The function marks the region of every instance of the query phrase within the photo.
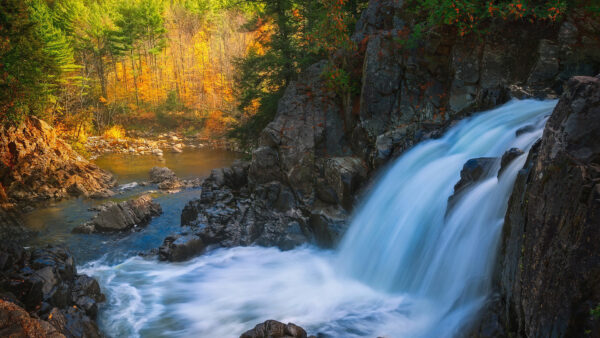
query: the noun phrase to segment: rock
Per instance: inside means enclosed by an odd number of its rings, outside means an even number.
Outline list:
[[[172,152],[177,153],[181,153],[184,151],[178,146],[173,146],[171,149]]]
[[[568,82],[565,91],[547,124],[541,141],[531,151],[524,168],[519,174],[508,206],[498,258],[494,275],[495,287],[499,295],[495,312],[502,322],[506,336],[518,336],[595,337],[600,335],[600,323],[590,312],[600,304],[600,243],[595,239],[600,238],[600,169],[598,162],[600,155],[600,99],[600,76],[595,78],[587,77],[575,77]],[[487,316],[482,319],[484,323],[491,319]]]
[[[176,179],[171,179],[163,181],[162,182],[158,184],[158,188],[162,190],[175,190],[181,188],[182,184],[179,180],[180,179],[174,178]]]
[[[449,213],[454,207],[458,199],[464,192],[475,184],[490,176],[492,170],[496,168],[498,159],[494,158],[478,158],[474,159],[471,159],[466,162],[463,167],[460,174],[461,178],[454,187],[454,192],[448,199],[448,204],[446,209],[446,213]]]
[[[490,175],[490,171],[494,169],[497,162],[497,158],[475,158],[467,161],[463,167],[460,174],[461,178],[459,182],[455,185],[454,190],[455,195],[477,182],[486,177]]]
[[[68,251],[59,247],[47,247],[43,249],[27,249],[15,244],[3,242],[0,246],[0,290],[3,290],[3,295],[0,299],[0,336],[18,336],[23,328],[27,337],[96,337],[101,337],[93,318],[97,315],[97,304],[105,299],[96,280],[87,276],[77,274],[74,260]]]
[[[163,151],[161,149],[155,148],[153,149],[152,150],[152,154],[158,156],[163,156]]]
[[[116,185],[114,177],[83,158],[78,154],[65,142],[57,136],[55,130],[43,121],[31,116],[18,126],[10,125],[0,126],[0,153],[6,155],[0,163],[0,186],[2,186],[2,199],[7,198],[9,202],[24,206],[40,201],[57,200],[73,196],[80,196],[87,197],[96,193],[108,190]]]
[[[159,259],[164,261],[179,262],[184,261],[199,255],[207,248],[200,237],[196,235],[178,235],[176,236],[171,236],[166,238],[159,249]]]
[[[309,220],[309,224],[314,234],[317,244],[323,247],[330,248],[334,248],[342,237],[347,229],[348,225],[349,225],[347,221],[348,215],[342,208],[333,206],[328,206],[324,207],[318,207],[312,210]]]
[[[324,173],[326,182],[333,188],[336,193],[338,201],[340,201],[341,205],[348,210],[352,210],[353,198],[355,193],[366,178],[367,174],[367,167],[360,159],[351,157],[342,157],[340,158],[331,158],[326,161]]]
[[[268,320],[263,323],[256,325],[255,328],[244,333],[239,338],[307,338],[307,334],[304,329],[292,323],[284,324],[280,322],[273,320]]]
[[[524,154],[524,153],[525,152],[520,149],[516,148],[512,148],[503,154],[503,155],[501,159],[501,165],[500,169],[498,173],[498,178],[502,174],[509,164],[511,164],[513,160],[520,156]]]
[[[21,337],[36,338],[40,337],[57,338],[64,338],[65,336],[49,323],[30,316],[24,309],[15,304],[0,299],[0,335],[4,337]]]
[[[21,219],[21,215],[13,208],[4,208],[0,205],[0,242],[6,241],[10,241],[14,243],[18,243],[22,242],[26,240],[35,234],[35,232],[25,227],[25,226]],[[1,261],[0,263],[0,269],[1,267]]]
[[[193,182],[188,182],[188,184],[179,180],[176,176],[174,172],[168,168],[164,167],[153,167],[150,172],[150,182],[158,184],[158,188],[162,190],[175,190],[187,185],[192,186],[194,185]]]
[[[177,178],[175,174],[171,169],[164,167],[153,167],[150,171],[149,176],[150,174],[150,182],[153,183],[160,183],[167,180],[172,180]]]
[[[101,211],[90,221],[73,229],[74,233],[114,232],[120,232],[129,230],[135,227],[141,227],[147,225],[154,216],[158,216],[162,213],[162,209],[159,204],[153,202],[152,198],[148,195],[144,195],[139,198],[116,204],[112,204],[108,205]]]

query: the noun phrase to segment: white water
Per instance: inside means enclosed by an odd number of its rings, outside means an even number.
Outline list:
[[[336,337],[366,336],[407,337],[454,337],[474,318],[489,294],[491,269],[508,200],[517,173],[525,162],[526,154],[514,161],[498,180],[494,170],[490,176],[462,195],[451,212],[446,213],[446,205],[464,163],[471,158],[501,156],[506,150],[515,147],[527,150],[541,135],[545,119],[557,102],[511,101],[498,109],[479,114],[454,126],[443,138],[422,143],[408,152],[389,167],[358,210],[338,252],[329,252],[307,247],[285,252],[270,248],[239,248],[218,250],[188,262],[179,264],[158,263],[154,260],[134,257],[116,266],[104,264],[101,260],[88,265],[81,271],[98,277],[109,302],[99,319],[102,327],[109,336],[136,336],[235,337],[267,318],[299,324],[313,334],[320,332]],[[515,137],[516,130],[529,125],[535,125],[534,131]]]

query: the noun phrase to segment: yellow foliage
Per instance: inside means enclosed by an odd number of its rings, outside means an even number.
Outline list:
[[[103,137],[109,139],[121,139],[125,137],[125,131],[123,127],[118,125],[115,125],[109,129],[104,132]]]

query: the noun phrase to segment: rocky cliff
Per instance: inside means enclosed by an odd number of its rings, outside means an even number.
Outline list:
[[[474,112],[501,104],[513,97],[529,97],[552,98],[561,95],[566,80],[574,75],[594,75],[600,71],[600,23],[582,15],[574,14],[561,23],[494,23],[489,33],[480,39],[458,37],[455,31],[439,29],[409,48],[398,39],[410,32],[414,22],[406,13],[403,0],[371,1],[359,21],[353,39],[359,47],[356,55],[349,56],[361,78],[361,94],[351,97],[341,98],[327,88],[321,75],[327,63],[319,62],[311,67],[286,89],[274,120],[262,132],[258,148],[253,152],[244,189],[243,204],[264,205],[271,211],[287,216],[285,225],[277,227],[278,238],[284,238],[287,228],[322,246],[334,247],[346,228],[346,219],[369,179],[382,166],[420,141],[440,135],[450,124]],[[263,227],[264,222],[246,222],[244,217],[236,217],[237,222],[229,222],[229,217],[216,217],[221,229],[226,229],[235,223],[236,233],[252,234],[241,245],[255,244],[283,246],[278,242],[266,243],[256,240],[273,231],[272,227]],[[181,223],[202,228],[202,214],[220,212],[206,203],[191,202]],[[233,191],[226,204],[229,208],[238,206],[238,195]]]
[[[568,82],[565,92],[548,122],[542,139],[530,154],[524,169],[519,174],[510,202],[505,222],[495,278],[498,295],[483,323],[483,329],[479,336],[570,337],[599,336],[600,329],[600,265],[600,147],[600,76],[596,77],[575,77]]]
[[[83,158],[67,144],[57,136],[53,128],[42,120],[32,117],[17,126],[6,126],[0,127],[0,196],[4,197],[5,201],[22,207],[46,200],[58,200],[71,196],[105,197],[111,194],[108,189],[116,185],[114,178]]]

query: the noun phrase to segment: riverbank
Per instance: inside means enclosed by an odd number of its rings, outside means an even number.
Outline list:
[[[136,156],[143,155],[153,155],[161,158],[167,153],[182,153],[185,149],[192,150],[197,149],[220,150],[239,152],[239,146],[233,140],[219,139],[208,139],[196,135],[188,136],[176,132],[162,133],[155,136],[148,135],[142,136],[138,133],[131,132],[129,137],[116,138],[103,136],[89,136],[85,144],[85,148],[91,160],[95,160],[103,155],[110,154],[128,154]]]

